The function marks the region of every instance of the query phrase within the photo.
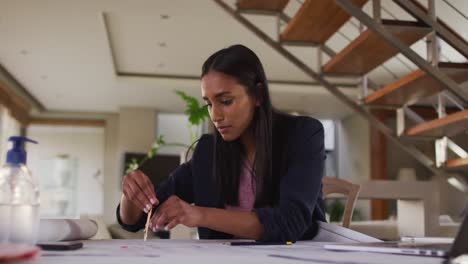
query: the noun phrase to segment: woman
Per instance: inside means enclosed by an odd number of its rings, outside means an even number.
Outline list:
[[[168,230],[179,224],[199,228],[199,238],[206,239],[244,238],[266,241],[296,241],[300,239],[312,239],[318,231],[317,221],[325,221],[321,196],[321,185],[324,163],[324,131],[320,121],[307,117],[294,117],[274,111],[271,104],[266,76],[260,61],[253,51],[241,45],[235,45],[215,53],[207,59],[202,68],[201,83],[202,96],[207,105],[211,120],[216,128],[214,135],[205,135],[200,138],[191,160],[177,168],[168,179],[155,189],[146,174],[144,167],[125,176],[123,180],[123,194],[117,210],[117,219],[125,230],[136,231],[144,227],[146,216],[151,207],[157,207],[149,223],[153,231],[164,228]]]

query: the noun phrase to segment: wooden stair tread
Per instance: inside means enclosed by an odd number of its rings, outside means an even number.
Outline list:
[[[317,44],[323,44],[350,18],[350,14],[337,5],[334,0],[306,0],[295,15],[290,21],[280,36],[280,40],[286,42],[301,42]],[[352,0],[353,4],[361,7],[369,0]]]
[[[450,137],[468,130],[468,109],[466,110],[460,111],[446,116],[442,118],[436,119],[417,125],[406,130],[405,133],[408,136],[424,136],[439,137],[446,136]]]
[[[456,158],[458,159],[447,160],[445,163],[445,167],[449,169],[468,169],[468,158]]]
[[[270,11],[279,12],[283,10],[287,4],[289,0],[238,0],[236,4],[238,9],[241,10],[263,11]]]
[[[444,89],[444,86],[442,85],[436,80],[428,75],[425,71],[419,69],[414,71],[394,82],[376,91],[365,98],[364,103],[368,105],[383,105],[396,107],[400,107],[406,104],[413,104],[421,99],[432,95]],[[461,83],[468,80],[468,63],[443,63],[439,63],[439,69],[457,82]]]
[[[328,61],[323,67],[323,73],[328,74],[362,75],[367,73],[376,67],[380,65],[398,53],[397,49],[386,43],[386,41],[375,34],[369,28],[335,56]],[[405,21],[383,20],[382,25],[408,46],[422,38],[430,32],[430,28],[423,26],[417,22]]]

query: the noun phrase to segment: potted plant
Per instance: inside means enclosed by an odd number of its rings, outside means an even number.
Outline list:
[[[184,113],[188,116],[188,127],[190,138],[191,145],[199,138],[200,127],[203,123],[209,116],[206,105],[200,105],[197,99],[191,96],[190,96],[179,90],[174,91],[185,103],[185,109]],[[196,132],[194,134],[194,128]]]
[[[206,106],[199,104],[198,100],[194,97],[188,95],[182,91],[176,89],[175,93],[185,102],[185,108],[184,112],[188,118],[188,128],[190,139],[191,144],[189,145],[181,143],[173,142],[165,142],[163,135],[157,136],[146,156],[139,161],[133,158],[127,165],[126,173],[130,173],[130,172],[139,168],[139,166],[149,159],[155,156],[158,150],[162,147],[166,147],[175,146],[184,148],[189,149],[195,142],[199,137],[200,127],[203,123],[209,116]]]

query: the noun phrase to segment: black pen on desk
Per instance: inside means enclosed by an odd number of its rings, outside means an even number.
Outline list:
[[[247,241],[249,242],[243,241],[235,241],[227,243],[232,246],[258,246],[277,245],[293,245],[294,243],[290,241],[282,242],[265,242]]]

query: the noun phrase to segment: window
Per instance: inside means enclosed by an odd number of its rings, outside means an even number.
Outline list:
[[[34,175],[39,178],[41,195],[41,217],[57,218],[70,217],[78,217],[83,214],[99,215],[103,213],[104,200],[103,185],[104,144],[104,128],[100,127],[66,126],[48,125],[30,125],[27,132],[29,138],[39,141],[37,145],[27,145],[28,157],[28,166]]]
[[[335,177],[337,176],[337,165],[336,158],[337,154],[335,148],[335,122],[332,120],[319,120],[323,124],[325,136],[324,139],[326,157],[325,164],[324,176],[328,176]]]
[[[182,114],[159,113],[157,116],[156,129],[156,136],[160,136],[162,135],[166,143],[175,143],[184,144],[190,147],[191,143],[190,141],[189,124],[186,115]],[[158,150],[158,154],[179,155],[187,150],[182,147],[171,147],[167,146]],[[193,133],[197,133],[195,130]]]

